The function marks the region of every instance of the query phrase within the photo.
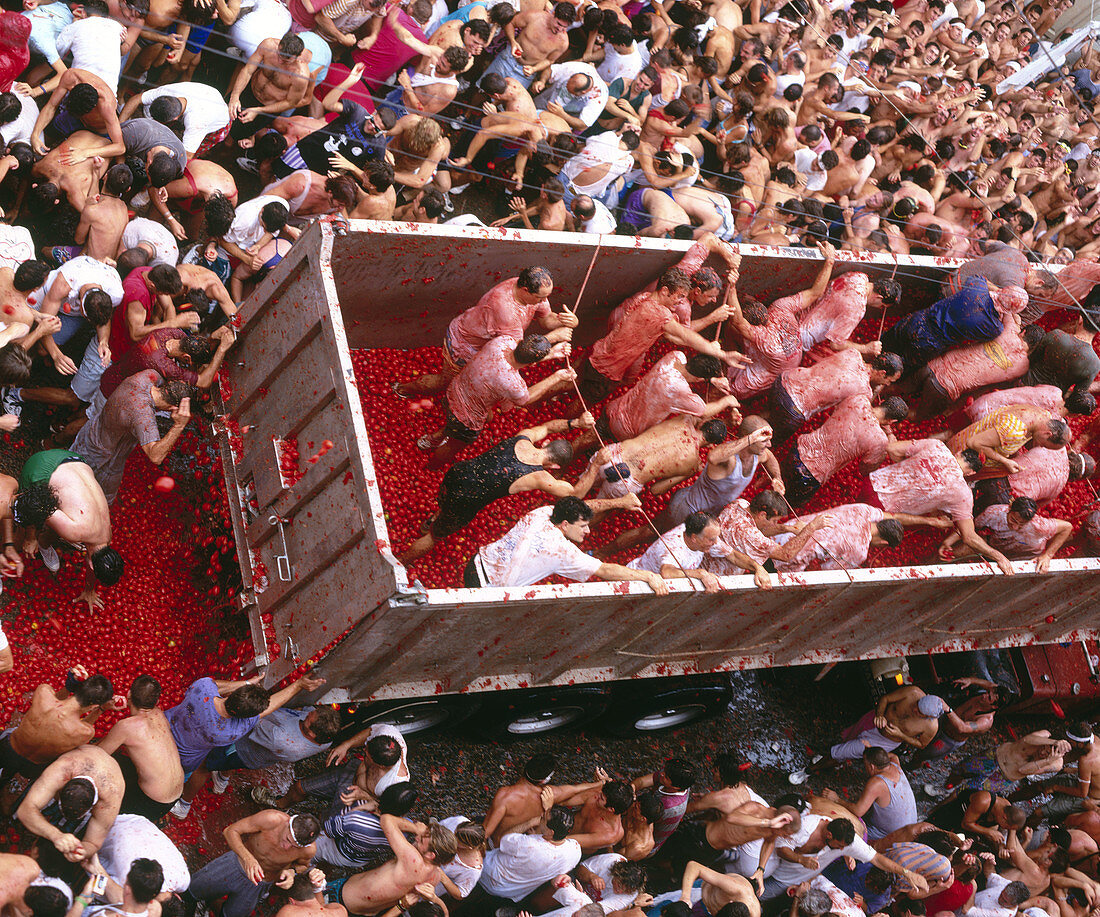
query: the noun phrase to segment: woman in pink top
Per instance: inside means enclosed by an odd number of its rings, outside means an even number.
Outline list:
[[[784,460],[783,477],[786,484],[786,496],[792,506],[799,506],[809,501],[830,477],[851,461],[858,459],[866,466],[876,466],[885,460],[888,441],[887,430],[891,421],[905,419],[909,408],[901,398],[889,397],[878,407],[872,406],[870,398],[862,393],[847,398],[839,404],[826,422],[816,430],[800,436]]]
[[[1007,576],[1014,573],[1011,562],[999,551],[989,545],[976,533],[973,516],[973,497],[966,478],[980,471],[981,461],[975,450],[965,450],[956,457],[942,441],[931,439],[914,441],[893,441],[888,444],[887,453],[894,463],[872,472],[865,490],[866,502],[879,506],[891,513],[903,512],[912,515],[947,513],[953,521],[963,543],[995,563]]]

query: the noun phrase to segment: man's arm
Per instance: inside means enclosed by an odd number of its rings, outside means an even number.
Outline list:
[[[258,885],[264,878],[264,870],[256,858],[243,842],[244,836],[278,828],[284,823],[284,814],[277,811],[269,809],[237,821],[226,827],[222,833],[230,850],[236,855],[245,874],[254,885]]]
[[[273,43],[273,39],[267,39],[261,43],[249,58],[245,65],[238,74],[232,85],[228,100],[230,119],[235,121],[241,113],[240,95],[251,80],[253,75],[262,62],[269,43]]]
[[[885,871],[903,878],[908,882],[913,889],[919,893],[924,893],[928,891],[928,883],[923,876],[901,866],[881,853],[876,853],[872,861],[873,865]]]
[[[869,810],[871,805],[882,800],[884,785],[881,779],[873,776],[865,785],[859,798],[853,803],[844,803],[846,809],[858,817],[862,819]]]
[[[1007,575],[1014,575],[1014,569],[1010,561],[999,551],[992,547],[976,532],[972,518],[955,520],[955,525],[962,541],[973,550],[996,563],[999,569]]]
[[[743,355],[735,351],[726,351],[716,342],[708,341],[696,332],[674,320],[669,320],[662,329],[665,338],[675,344],[691,348],[701,353],[716,357],[730,365],[738,366],[744,363]]]
[[[229,326],[222,326],[212,334],[220,339],[217,349],[211,360],[198,376],[196,382],[197,387],[204,390],[209,388],[212,384],[227,352],[232,346],[235,339]]]
[[[826,515],[822,514],[817,516],[803,527],[796,535],[770,554],[771,559],[786,562],[792,561],[807,543],[815,532],[827,526],[831,519]]]
[[[34,834],[53,844],[70,862],[78,862],[84,858],[84,849],[79,839],[56,828],[42,815],[42,811],[49,803],[68,778],[68,766],[66,762],[54,761],[33,784],[16,811],[16,817],[30,833]]]
[[[656,595],[668,595],[669,589],[667,584],[662,577],[649,571],[637,570],[621,565],[604,562],[595,572],[595,577],[607,581],[638,581],[645,582]]]
[[[810,289],[801,292],[801,302],[800,311],[810,308],[825,292],[831,276],[837,252],[829,242],[818,243],[818,250],[824,255],[824,262],[815,280],[814,284]]]
[[[358,62],[349,73],[345,80],[330,90],[323,99],[322,105],[326,111],[339,113],[343,112],[343,105],[340,100],[344,93],[360,80],[366,66]]]
[[[170,453],[190,419],[190,397],[184,397],[178,406],[171,409],[172,425],[160,440],[153,443],[143,444],[142,448],[148,458],[153,464],[160,465]]]
[[[1044,573],[1048,571],[1050,561],[1073,533],[1073,528],[1070,522],[1063,520],[1058,520],[1057,529],[1054,535],[1036,561],[1036,572]]]
[[[267,708],[258,717],[264,718],[282,707],[302,691],[314,691],[325,683],[325,678],[306,675],[302,677],[271,696]]]

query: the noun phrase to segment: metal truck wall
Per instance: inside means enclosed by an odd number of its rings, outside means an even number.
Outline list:
[[[253,553],[267,566],[267,589],[246,594],[258,651],[277,640],[280,650],[266,670],[269,684],[322,651],[351,627],[345,639],[325,655],[323,672],[342,698],[361,699],[484,690],[897,655],[1098,636],[1095,605],[1100,588],[1100,562],[1090,559],[1054,562],[1055,575],[994,576],[987,565],[958,565],[784,575],[770,592],[753,589],[747,576],[728,579],[728,592],[709,596],[679,582],[668,597],[656,597],[639,584],[591,584],[479,590],[409,588],[404,568],[393,560],[347,347],[399,347],[438,343],[448,322],[488,287],[534,263],[551,269],[557,288],[551,301],[572,304],[596,255],[580,310],[582,343],[601,334],[609,310],[679,259],[689,243],[518,231],[356,222],[345,235],[315,224],[245,305],[243,340],[228,371],[228,430],[222,437],[245,583],[253,577]],[[810,286],[821,264],[817,253],[744,246],[739,289],[767,300]],[[903,281],[908,309],[932,302],[949,261],[841,254],[835,271],[858,269]],[[292,487],[280,476],[273,438],[295,439],[305,476]],[[249,513],[233,486],[251,484],[259,510]],[[306,462],[325,438],[334,448],[313,466]],[[279,581],[278,554],[290,558],[289,582]],[[230,450],[235,424],[241,431],[235,461]]]

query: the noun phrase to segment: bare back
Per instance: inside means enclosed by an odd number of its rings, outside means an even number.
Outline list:
[[[700,466],[699,447],[703,439],[692,423],[678,418],[658,424],[637,437],[622,444],[624,458],[630,466],[637,480],[647,483],[694,473]]]
[[[18,754],[38,764],[50,763],[62,755],[91,741],[94,736],[94,728],[82,719],[78,702],[73,698],[59,699],[51,686],[42,684],[35,690],[30,707],[11,736],[11,748]]]
[[[168,803],[178,799],[183,790],[184,776],[177,747],[165,715],[159,708],[142,710],[116,724],[104,739],[102,747],[113,754],[117,750],[129,756],[137,770],[139,786],[143,793],[155,802]]]
[[[537,817],[542,812],[541,798],[541,788],[524,781],[499,789],[494,797],[490,812],[503,808],[499,823],[490,836],[495,844],[499,844],[501,838],[516,826]]]

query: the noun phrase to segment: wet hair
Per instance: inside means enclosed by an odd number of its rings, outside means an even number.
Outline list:
[[[694,377],[700,379],[709,379],[723,376],[723,364],[718,358],[708,354],[700,354],[696,353],[687,359],[685,366],[687,372]]]
[[[637,799],[639,813],[646,822],[650,824],[656,823],[662,816],[664,812],[664,804],[659,795],[655,790],[648,790],[648,791],[638,794]]]
[[[163,151],[155,154],[147,166],[146,173],[149,185],[155,188],[162,188],[180,176],[181,169],[177,161],[168,153]]]
[[[279,41],[277,50],[280,55],[284,57],[296,57],[302,54],[305,50],[305,46],[302,38],[293,32],[288,31]]]
[[[286,139],[283,135],[274,130],[270,130],[265,133],[260,134],[257,138],[252,151],[252,157],[257,161],[262,161],[279,157],[287,150],[288,146]],[[388,113],[389,109],[382,110]]]
[[[153,100],[149,105],[148,112],[150,118],[164,125],[171,125],[182,117],[184,110],[183,105],[179,98],[171,95],[163,95]]]
[[[482,77],[479,83],[479,88],[490,95],[498,95],[506,91],[507,85],[505,78],[499,74],[495,73],[490,73]]]
[[[1060,418],[1052,418],[1047,421],[1047,428],[1050,434],[1051,440],[1055,445],[1062,446],[1067,445],[1070,441],[1072,433],[1067,423]]]
[[[768,314],[766,306],[758,300],[748,297],[741,305],[742,315],[747,322],[754,326],[762,326],[766,323]]]
[[[754,517],[759,511],[765,514],[769,519],[774,516],[782,516],[787,510],[787,501],[773,490],[763,490],[749,501],[749,511]]]
[[[497,25],[502,28],[511,22],[517,14],[515,7],[510,3],[506,2],[502,2],[494,5],[489,11],[489,21]],[[473,20],[474,23],[479,20]]]
[[[703,433],[704,441],[711,445],[716,445],[725,441],[728,436],[728,428],[724,421],[716,419],[710,419],[700,426],[700,431]],[[686,787],[680,787],[682,790]]]
[[[442,57],[451,69],[453,73],[461,73],[469,63],[470,59],[470,55],[466,48],[459,46],[452,46],[446,49]]]
[[[623,893],[636,894],[644,891],[648,877],[646,867],[640,863],[624,860],[620,860],[612,865],[610,872],[611,879],[623,889]]]
[[[901,398],[896,396],[892,396],[885,399],[880,406],[881,406],[887,419],[893,421],[899,421],[904,419],[908,414],[909,409],[907,403]]]
[[[550,352],[553,346],[545,335],[537,334],[527,334],[515,347],[513,355],[517,363],[521,365],[528,365],[538,362],[546,357]]]
[[[902,542],[904,531],[902,524],[894,519],[885,519],[879,521],[876,525],[876,529],[879,536],[891,547],[897,547]]]
[[[1077,480],[1085,478],[1092,477],[1096,469],[1096,464],[1094,458],[1090,455],[1086,453],[1082,453],[1068,452],[1070,480]],[[1080,467],[1078,470],[1078,460],[1080,460]]]
[[[97,550],[91,556],[91,563],[94,575],[99,583],[106,586],[115,585],[122,577],[124,570],[124,560],[119,552],[108,545]]]
[[[1010,805],[1005,808],[1003,812],[1009,829],[1018,829],[1023,827],[1027,819],[1028,813],[1023,809],[1015,805]]]
[[[142,857],[133,860],[126,878],[126,882],[129,886],[135,901],[139,904],[146,904],[150,902],[161,892],[164,881],[163,869],[160,863],[152,859]]]
[[[103,189],[106,193],[119,197],[127,192],[133,184],[133,174],[129,167],[121,162],[110,167],[105,175]]]
[[[282,230],[285,226],[289,217],[289,210],[285,202],[279,201],[271,201],[260,210],[260,222],[264,229],[269,232],[276,233]]]
[[[69,780],[62,786],[57,795],[57,800],[62,813],[66,818],[75,821],[79,820],[92,809],[95,803],[96,788],[94,783],[90,777],[80,776]]]
[[[890,763],[890,756],[886,749],[875,746],[864,749],[862,756],[864,761],[874,767],[879,769],[887,767]]]
[[[568,440],[558,439],[549,442],[542,448],[552,463],[563,468],[571,464],[574,458],[574,450],[572,445]]]
[[[691,284],[691,280],[688,274],[681,269],[676,267],[665,269],[657,279],[656,285],[658,290],[665,289],[675,293],[686,293],[690,288]]]
[[[487,840],[484,828],[480,825],[470,821],[463,821],[455,827],[454,832],[458,846],[474,849],[484,850],[487,845]]]
[[[573,813],[568,809],[562,806],[554,805],[550,811],[546,820],[546,827],[551,833],[552,839],[558,841],[563,840],[572,830],[574,823]]]
[[[325,183],[325,190],[333,199],[336,203],[348,208],[353,207],[356,201],[355,182],[349,175],[343,174],[327,176]]]
[[[393,185],[395,174],[391,164],[384,161],[371,160],[365,163],[362,170],[370,185],[378,193],[385,192]]]
[[[38,529],[45,525],[46,520],[60,509],[59,497],[56,490],[46,481],[32,483],[17,492],[12,499],[11,505],[14,521],[21,526]]]
[[[401,759],[401,746],[393,736],[387,735],[377,735],[367,741],[366,746],[367,754],[374,763],[387,767],[397,764]]]
[[[212,236],[221,237],[228,231],[232,224],[235,214],[234,206],[222,192],[218,191],[213,193],[206,201],[204,207],[204,216],[207,232]]]
[[[553,14],[555,18],[562,22],[570,25],[576,21],[575,8],[564,0],[561,0],[553,6]]]
[[[435,219],[442,215],[446,208],[446,200],[441,192],[437,189],[433,187],[428,187],[421,192],[419,198],[419,205],[429,219]]]
[[[23,893],[23,902],[30,910],[33,917],[64,917],[69,907],[68,902],[64,894],[60,889],[49,886],[31,886]]]
[[[715,517],[710,513],[703,510],[691,512],[684,521],[685,529],[685,534],[694,536],[702,533],[711,522],[713,522]]]
[[[580,497],[568,496],[557,501],[554,505],[551,515],[551,524],[556,525],[564,522],[573,523],[592,518],[593,511]],[[525,766],[525,777],[528,770]]]
[[[270,702],[270,692],[266,689],[257,684],[246,684],[236,689],[225,698],[225,704],[226,710],[230,717],[242,719],[256,717],[265,710]]]
[[[975,473],[981,470],[982,466],[982,461],[978,451],[972,448],[968,448],[961,451],[959,455],[967,466]]]
[[[557,760],[554,755],[547,753],[540,753],[530,756],[523,768],[523,775],[529,782],[539,785],[544,785],[548,782],[557,766]]]
[[[1019,516],[1024,522],[1030,521],[1037,514],[1038,508],[1036,501],[1031,498],[1022,496],[1014,498],[1009,507],[1009,512],[1012,512]]]
[[[835,150],[830,149],[823,152],[819,158],[823,168],[827,171],[831,170],[839,164],[839,156]]]
[[[161,695],[161,685],[155,677],[143,674],[134,679],[128,696],[137,709],[152,709],[156,707]]]
[[[179,350],[190,359],[192,366],[204,366],[212,360],[216,352],[218,344],[212,337],[205,335],[188,335],[179,340]]]
[[[880,278],[873,281],[872,286],[872,290],[880,296],[884,304],[896,304],[900,302],[902,291],[901,285],[897,281],[887,278]]]
[[[798,83],[792,83],[785,88],[782,94],[784,99],[789,102],[795,102],[802,97],[804,93],[803,86]]]
[[[43,286],[50,271],[49,267],[44,261],[31,259],[20,263],[14,272],[13,287],[20,292],[29,292]]]
[[[707,267],[701,267],[690,275],[690,285],[693,290],[702,291],[717,289],[721,289],[723,281],[719,274],[713,268]]]
[[[828,822],[826,828],[831,838],[845,845],[851,844],[855,836],[854,828],[851,821],[845,818],[835,818]]]
[[[89,322],[94,326],[98,327],[108,324],[111,320],[114,308],[110,295],[101,289],[92,289],[87,292],[82,301],[82,309]]]
[[[103,704],[112,699],[113,687],[111,681],[105,676],[101,674],[96,674],[90,676],[79,683],[73,692],[73,695],[81,707],[90,707]]]
[[[290,887],[287,891],[290,898],[295,901],[302,902],[309,901],[315,894],[312,883],[308,872],[302,872],[295,875]]]
[[[632,44],[634,40],[633,30],[628,25],[620,23],[609,29],[606,35],[607,42],[611,44],[620,46]]]
[[[1002,899],[1006,899],[1009,907],[1017,906],[1030,898],[1031,894],[1027,885],[1020,881],[1014,881],[1006,885],[998,897],[998,902]]]
[[[0,384],[16,386],[22,386],[31,378],[32,361],[28,351],[14,341],[0,347]]]
[[[552,204],[562,200],[564,196],[565,187],[561,180],[555,177],[549,177],[544,180],[540,186],[541,191]]]
[[[1090,393],[1086,391],[1080,391],[1075,389],[1066,396],[1065,401],[1065,405],[1066,409],[1069,413],[1088,416],[1095,411],[1097,402],[1094,396]]]
[[[552,274],[544,267],[538,266],[530,266],[521,270],[517,278],[517,285],[528,293],[535,294],[544,286],[553,286]]]
[[[317,816],[307,813],[293,815],[290,825],[293,838],[300,846],[307,846],[313,842],[321,832],[321,824]]]
[[[163,263],[157,263],[152,266],[147,275],[149,280],[159,293],[166,294],[173,297],[179,295],[183,289],[182,279],[176,267]]]
[[[88,83],[79,83],[68,92],[65,98],[66,109],[75,117],[79,118],[89,113],[96,108],[100,101],[100,96],[95,87]]]
[[[19,98],[11,91],[0,93],[0,124],[7,124],[15,120],[20,114],[22,110],[22,105]]]
[[[630,784],[620,780],[611,780],[603,785],[602,790],[606,800],[607,808],[616,814],[620,815],[626,812],[634,801],[634,791]]]
[[[471,20],[460,27],[460,35],[464,37],[467,34],[472,34],[476,37],[487,42],[492,34],[490,23],[483,20]],[[469,54],[464,47],[459,50],[466,52],[466,61],[460,65],[455,69],[460,70],[465,68],[469,58]],[[498,11],[500,4],[490,10],[490,17]],[[516,13],[512,9],[512,19]],[[459,46],[452,46],[457,49]]]
[[[389,785],[379,796],[379,813],[401,817],[405,816],[415,805],[419,797],[419,790],[407,780]]]

